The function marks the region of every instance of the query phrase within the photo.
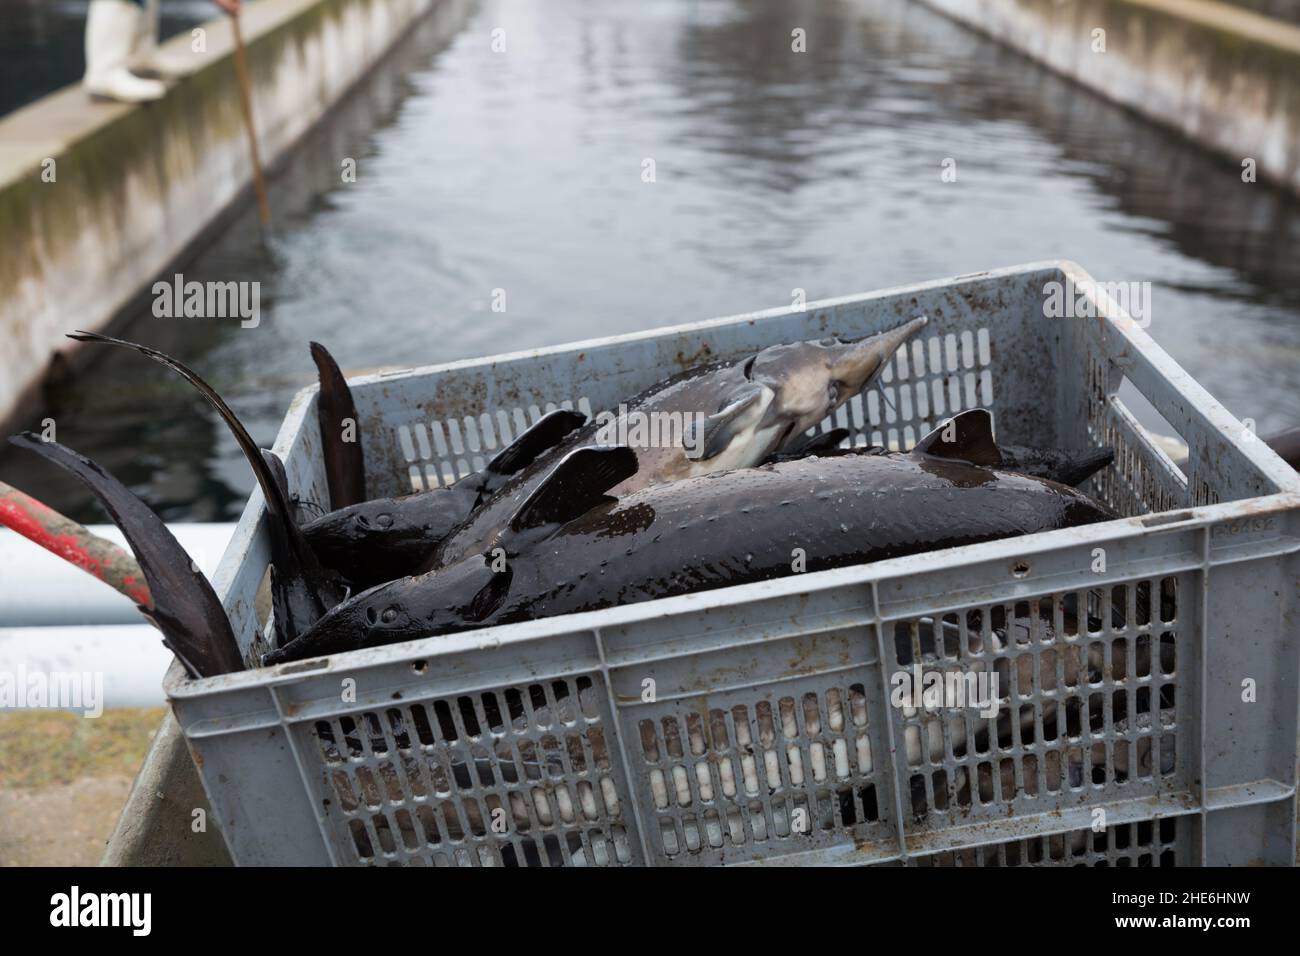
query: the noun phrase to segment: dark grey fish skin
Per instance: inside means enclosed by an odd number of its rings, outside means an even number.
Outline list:
[[[206,578],[156,513],[97,463],[55,442],[48,442],[29,432],[10,437],[10,443],[35,453],[79,479],[96,495],[114,523],[121,529],[145,576],[155,607],[151,610],[139,608],[159,629],[167,647],[175,653],[192,677],[209,677],[244,669],[244,664],[226,614]]]
[[[433,548],[471,513],[481,500],[587,420],[581,413],[558,409],[546,415],[498,453],[484,469],[449,486],[398,497],[369,500],[321,516],[303,525],[303,534],[322,563],[343,575],[357,590],[416,573]]]
[[[922,316],[883,332],[850,342],[832,338],[772,346],[731,361],[717,362],[682,372],[625,401],[615,422],[598,418],[572,434],[485,500],[456,531],[446,537],[419,568],[420,573],[449,565],[483,550],[562,457],[583,446],[619,444],[626,423],[650,416],[678,416],[685,422],[706,415],[705,434],[683,433],[681,443],[634,447],[641,467],[609,493],[619,498],[658,483],[757,465],[792,441],[804,444],[806,432],[873,382],[900,347],[929,321]]]
[[[505,572],[494,572],[486,556],[471,556],[440,571],[388,583],[360,594],[331,611],[310,633],[263,660],[268,664],[475,628],[601,608],[782,577],[792,574],[795,549],[802,549],[809,572],[1113,519],[1107,508],[1070,487],[931,455],[846,454],[825,458],[809,458],[656,485],[601,504],[562,525],[502,534],[496,541],[508,554]]]
[[[272,548],[272,561],[278,572],[273,578],[273,589],[280,590],[275,603],[287,612],[276,621],[278,643],[286,643],[304,632],[328,610],[342,600],[346,590],[333,574],[322,568],[293,518],[293,509],[258,447],[236,416],[216,391],[191,369],[168,355],[150,347],[94,333],[79,331],[67,336],[78,341],[115,345],[136,351],[176,372],[197,390],[224,421],[252,469],[264,496]]]
[[[337,363],[327,349],[318,342],[310,342],[310,352],[318,370],[319,386],[317,414],[331,509],[343,508],[366,500],[364,462],[364,456],[359,440],[344,441],[344,431],[350,421],[354,432],[359,430],[359,420],[352,393]]]

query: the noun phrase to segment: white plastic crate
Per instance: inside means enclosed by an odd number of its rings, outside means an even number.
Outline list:
[[[601,611],[485,629],[192,682],[174,665],[165,684],[231,853],[240,864],[562,865],[788,863],[1196,865],[1238,863],[1291,864],[1295,850],[1300,481],[1126,317],[1046,319],[1045,283],[1089,278],[1074,264],[1055,261],[611,339],[370,377],[353,382],[373,494],[429,487],[473,470],[528,423],[556,405],[596,412],[687,366],[780,342],[873,333],[924,312],[932,322],[890,365],[880,390],[837,415],[859,440],[910,444],[955,410],[991,408],[1000,441],[1063,447],[1113,444],[1118,460],[1089,489],[1129,517],[1122,520]],[[889,704],[891,675],[918,664],[930,670],[998,672],[1009,724],[976,720],[969,711],[914,711]],[[257,638],[256,595],[269,559],[260,494],[253,495],[215,580],[237,634],[247,648]],[[326,498],[312,388],[296,396],[277,442],[295,492],[319,503]],[[1116,394],[1127,378],[1191,448],[1185,474],[1151,444]]]

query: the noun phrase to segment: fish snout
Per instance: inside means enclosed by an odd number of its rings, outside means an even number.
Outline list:
[[[844,345],[843,350],[832,363],[831,375],[838,385],[839,396],[834,408],[838,407],[872,383],[896,352],[917,332],[928,324],[927,316],[920,316],[896,327]]]

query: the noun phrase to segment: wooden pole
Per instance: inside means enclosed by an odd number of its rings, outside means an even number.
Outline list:
[[[270,225],[271,214],[268,196],[260,159],[251,101],[251,84],[238,12],[230,14],[235,46],[235,62],[254,177],[254,185],[261,224],[264,228]]]

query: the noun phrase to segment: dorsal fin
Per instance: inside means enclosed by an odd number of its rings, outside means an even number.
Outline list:
[[[605,492],[636,473],[638,465],[635,452],[625,446],[611,447],[584,447],[569,453],[533,491],[510,520],[510,530],[517,532],[549,524],[561,523],[578,517],[605,500]]]
[[[923,454],[940,458],[955,459],[982,466],[993,467],[1002,464],[1002,457],[993,439],[991,414],[985,409],[972,409],[959,413],[940,425],[922,439],[913,449],[913,454]]]
[[[563,409],[557,409],[545,415],[506,446],[486,466],[486,470],[499,475],[511,475],[530,464],[541,454],[558,444],[564,437],[584,424],[587,419],[582,413]]]

